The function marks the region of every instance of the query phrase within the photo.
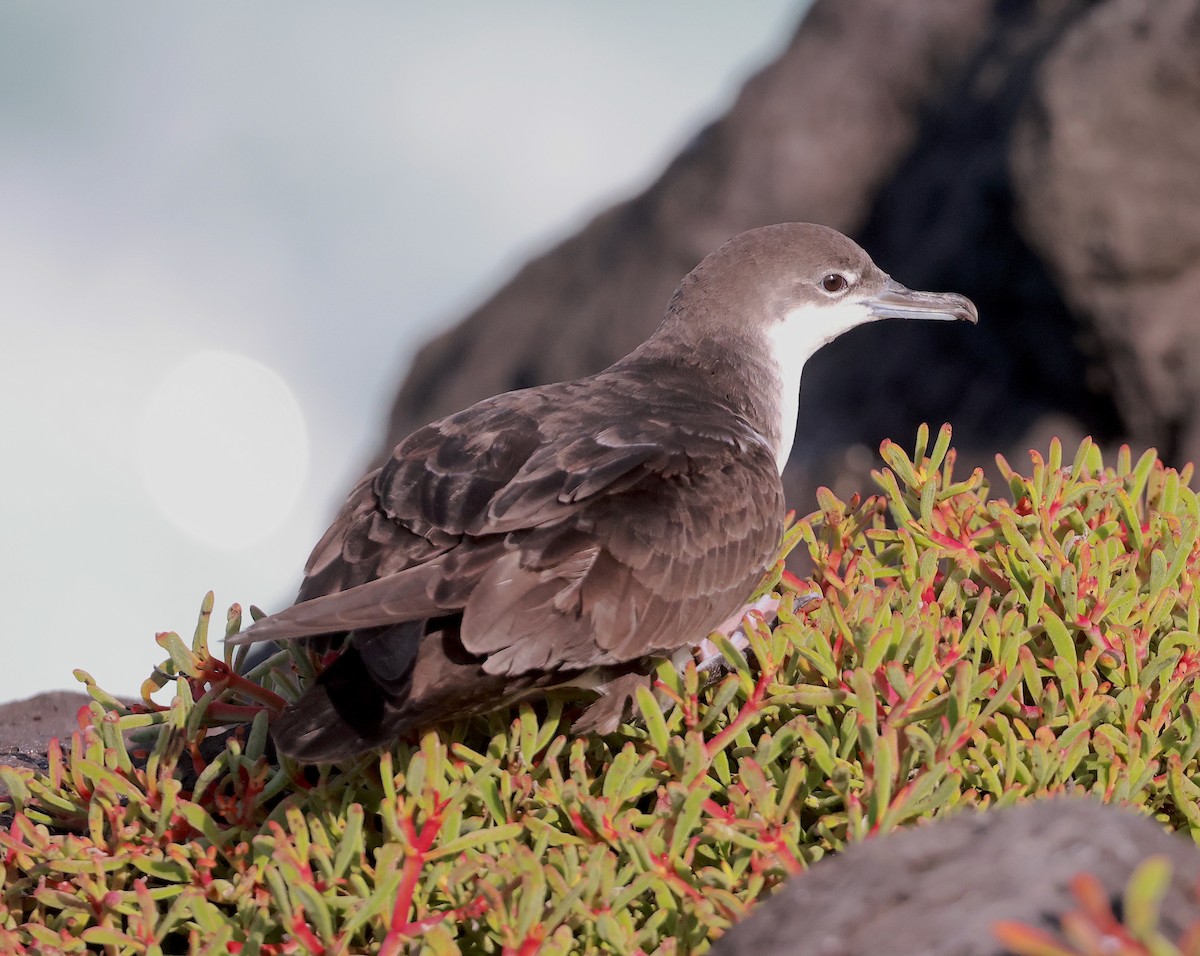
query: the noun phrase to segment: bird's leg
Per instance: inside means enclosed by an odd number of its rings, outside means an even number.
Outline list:
[[[747,648],[749,642],[743,624],[747,615],[757,612],[765,620],[771,621],[775,618],[779,604],[779,597],[771,592],[761,596],[758,600],[745,605],[714,629],[718,633],[725,635],[734,646],[743,651]],[[693,649],[693,655],[698,671],[707,684],[720,678],[728,670],[728,663],[717,646],[706,637]]]
[[[748,603],[724,621],[715,631],[725,635],[734,646],[743,651],[748,647],[749,641],[743,625],[748,614],[757,613],[767,622],[775,620],[780,602],[779,597],[773,593],[766,593],[756,601]],[[694,649],[693,656],[699,673],[706,685],[719,680],[728,670],[729,664],[715,644],[705,637]],[[797,596],[795,607],[797,611],[809,605],[821,597],[817,591]]]
[[[610,675],[600,681],[583,680],[576,684],[596,691],[601,695],[573,722],[573,731],[579,734],[594,733],[606,734],[614,732],[635,700],[638,686],[654,687],[653,675],[634,671]],[[681,672],[689,660],[694,660],[705,686],[717,682],[728,670],[729,664],[715,644],[705,638],[697,646],[680,648],[671,658],[672,665]],[[747,604],[728,618],[715,630],[726,635],[733,645],[743,650],[750,644],[742,624],[748,614],[757,613],[765,620],[774,621],[781,600],[774,594],[767,594]],[[821,597],[819,591],[796,596],[794,610],[802,609]],[[655,696],[664,708],[668,703],[667,697],[656,691]]]

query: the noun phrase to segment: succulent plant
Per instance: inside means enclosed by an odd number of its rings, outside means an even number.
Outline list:
[[[69,745],[52,744],[46,773],[0,769],[9,796],[7,824],[0,829],[0,951],[15,953],[649,953],[698,952],[788,876],[857,839],[969,805],[997,805],[1071,789],[1139,807],[1174,828],[1200,834],[1200,696],[1195,689],[1200,667],[1200,506],[1183,473],[1123,448],[1109,468],[1088,440],[1068,462],[1056,441],[1025,476],[998,460],[1007,488],[994,497],[981,470],[957,479],[947,426],[931,445],[923,427],[911,457],[885,441],[876,496],[843,501],[822,489],[817,512],[791,524],[765,588],[783,596],[778,622],[749,624],[750,656],[725,644],[732,671],[707,687],[693,669],[657,671],[657,693],[640,696],[641,718],[604,737],[573,737],[566,697],[433,729],[388,752],[317,770],[271,759],[268,718],[318,666],[309,650],[289,647],[243,676],[232,648],[214,656],[207,637],[213,599],[207,596],[193,640],[158,635],[167,657],[147,683],[142,705],[128,707],[78,671],[92,698]],[[812,580],[802,583],[784,571],[783,558],[793,547],[808,551]],[[793,597],[816,590],[822,598],[798,609]],[[241,628],[236,606],[226,632]],[[174,691],[164,707],[151,694]]]

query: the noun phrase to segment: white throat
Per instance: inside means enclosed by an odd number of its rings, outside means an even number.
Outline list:
[[[781,389],[778,405],[781,413],[780,440],[776,453],[777,469],[782,473],[790,455],[797,425],[799,396],[803,368],[808,359],[823,346],[848,330],[875,318],[860,301],[844,301],[836,303],[809,303],[792,310],[782,320],[767,330],[769,351],[775,365],[776,377]]]

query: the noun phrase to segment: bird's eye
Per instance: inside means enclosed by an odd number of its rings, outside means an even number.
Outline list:
[[[822,288],[829,293],[837,293],[846,289],[848,285],[847,279],[843,275],[836,273],[829,273],[821,281]]]

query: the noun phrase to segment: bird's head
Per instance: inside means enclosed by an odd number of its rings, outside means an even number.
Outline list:
[[[750,230],[732,238],[703,260],[682,282],[671,309],[688,321],[745,332],[765,334],[778,358],[801,363],[822,346],[855,326],[887,318],[977,321],[977,310],[970,300],[959,294],[912,291],[884,273],[855,242],[830,227],[808,223],[784,223]]]
[[[796,425],[800,380],[806,360],[825,344],[854,327],[885,318],[978,321],[975,305],[961,294],[912,291],[891,278],[853,241],[829,227],[805,223],[787,223],[757,228],[734,237],[710,255],[684,278],[672,299],[659,331],[630,358],[675,356],[672,361],[689,362],[706,371],[711,385],[775,446],[777,463],[781,471],[790,453]],[[742,371],[717,377],[713,370],[736,368]]]

